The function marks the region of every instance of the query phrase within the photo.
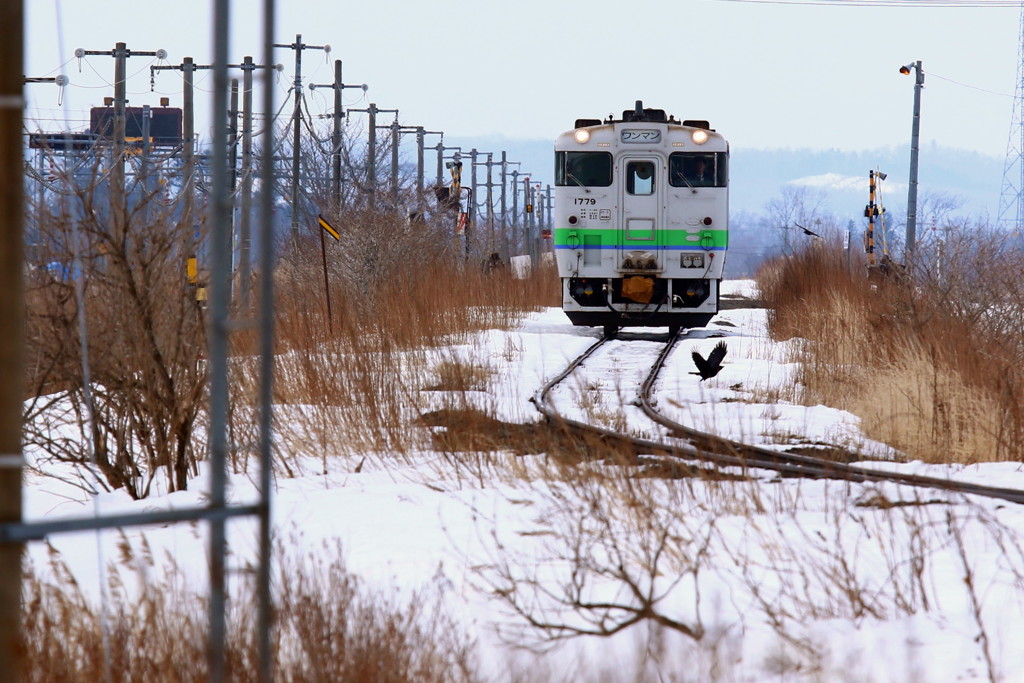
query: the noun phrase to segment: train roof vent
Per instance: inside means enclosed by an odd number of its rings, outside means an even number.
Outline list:
[[[710,126],[709,122],[705,120],[684,120],[683,123],[684,126],[698,128],[710,131],[715,131]]]
[[[576,119],[575,124],[575,128],[581,128],[601,125],[601,119]]]
[[[639,99],[636,103],[634,110],[627,110],[623,111],[622,122],[655,122],[664,123],[668,121],[668,117],[663,109],[644,108],[642,103]]]

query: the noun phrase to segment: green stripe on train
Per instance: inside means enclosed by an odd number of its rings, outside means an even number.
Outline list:
[[[696,234],[683,229],[657,229],[657,239],[626,239],[625,231],[620,229],[596,229],[556,228],[553,232],[553,242],[555,247],[567,248],[588,247],[612,247],[621,245],[629,248],[666,247],[726,248],[728,244],[728,229],[702,229]],[[642,235],[651,231],[643,231]],[[631,231],[634,235],[638,231]]]

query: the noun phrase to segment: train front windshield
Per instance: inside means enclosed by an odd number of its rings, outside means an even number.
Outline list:
[[[725,152],[711,153],[675,152],[669,156],[669,180],[671,185],[675,187],[726,187],[728,181],[727,162],[728,156]]]
[[[557,151],[556,156],[555,178],[557,186],[609,187],[612,183],[613,177],[613,163],[612,154],[608,152],[573,152]]]

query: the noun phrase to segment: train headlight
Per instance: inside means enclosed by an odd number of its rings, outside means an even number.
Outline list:
[[[694,143],[700,145],[706,143],[708,139],[708,135],[706,131],[702,130],[696,130],[692,133],[691,137]]]
[[[575,140],[579,143],[583,144],[589,141],[591,136],[589,130],[580,128],[576,130],[574,134]]]

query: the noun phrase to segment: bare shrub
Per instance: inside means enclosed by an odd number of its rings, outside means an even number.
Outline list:
[[[354,235],[354,248],[330,245],[329,273],[333,320],[328,320],[318,239],[303,239],[292,246],[276,275],[279,295],[275,374],[278,429],[290,452],[281,454],[284,465],[293,457],[376,453],[400,456],[422,441],[423,431],[415,422],[422,407],[419,390],[437,383],[436,370],[427,350],[469,341],[471,333],[492,328],[509,329],[527,312],[557,299],[557,279],[552,268],[538,268],[530,278],[516,281],[506,269],[486,273],[449,248],[451,238],[388,215],[352,214],[350,219],[338,220],[339,231]],[[242,395],[255,396],[255,359],[236,358],[236,383]],[[246,441],[244,412],[237,423],[240,441]],[[479,390],[484,378],[478,377],[471,382]]]
[[[196,427],[205,379],[204,365],[200,362],[205,344],[204,316],[186,276],[186,259],[191,253],[192,227],[179,224],[173,216],[143,199],[135,211],[121,213],[96,204],[99,189],[90,187],[73,196],[71,209],[41,222],[27,286],[28,396],[36,400],[28,402],[24,416],[26,443],[37,446],[44,459],[76,465],[93,473],[96,486],[125,490],[135,499],[147,497],[155,478],[162,472],[171,491],[186,489],[202,445],[197,439]],[[64,424],[49,411],[58,404],[64,409]],[[87,357],[82,358],[83,333]]]
[[[168,579],[154,581],[156,563],[148,546],[134,547],[123,539],[120,565],[111,568],[107,604],[96,605],[75,581],[63,558],[51,549],[49,566],[44,573],[30,566],[25,569],[23,618],[27,681],[35,683],[71,683],[102,680],[117,683],[133,681],[195,682],[208,680],[206,653],[206,597],[189,588],[172,562]],[[327,548],[301,561],[277,553],[276,624],[272,639],[276,681],[476,681],[472,643],[443,611],[443,588],[437,586],[418,591],[402,602],[370,589],[344,568],[339,548]],[[231,601],[227,644],[228,676],[233,681],[257,680],[258,653],[251,596],[242,591]]]

